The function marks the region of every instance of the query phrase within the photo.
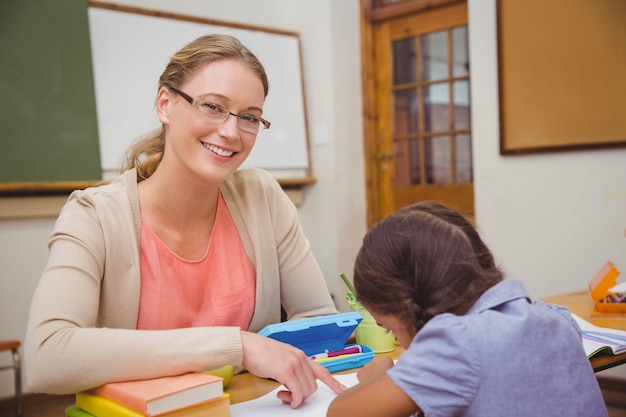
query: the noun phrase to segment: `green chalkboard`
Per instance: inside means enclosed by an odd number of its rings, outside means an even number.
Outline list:
[[[95,181],[101,178],[95,94],[92,65],[87,7],[87,0],[1,0],[0,6],[0,190],[8,184],[23,184],[26,189],[38,183]]]

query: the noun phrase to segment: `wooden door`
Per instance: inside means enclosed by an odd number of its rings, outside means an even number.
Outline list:
[[[370,128],[373,134],[366,133],[366,141],[368,184],[368,222],[370,226],[395,210],[418,201],[435,200],[451,205],[472,216],[474,212],[470,104],[467,4],[462,2],[419,12],[406,14],[370,24],[369,36],[365,36],[364,57],[371,48],[371,61],[364,59],[366,82],[370,82],[369,94],[366,86],[366,115],[372,112],[372,117],[366,119],[366,131]]]

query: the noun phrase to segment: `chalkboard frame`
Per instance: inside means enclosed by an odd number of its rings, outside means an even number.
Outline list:
[[[262,32],[284,36],[292,37],[297,41],[298,49],[298,59],[302,104],[302,113],[306,145],[306,167],[297,170],[295,175],[278,175],[277,180],[285,189],[296,189],[316,182],[316,178],[312,175],[309,131],[306,113],[306,104],[304,88],[304,77],[302,71],[302,59],[300,49],[300,35],[296,32],[245,24],[242,24],[201,17],[115,4],[94,0],[87,1],[88,8],[100,8],[119,12],[171,19],[223,27]],[[104,179],[95,180],[58,181],[16,182],[0,182],[0,195],[4,196],[19,195],[46,195],[67,194],[76,189],[80,189],[99,184],[105,181],[107,173],[103,171]],[[260,134],[259,140],[263,140]]]

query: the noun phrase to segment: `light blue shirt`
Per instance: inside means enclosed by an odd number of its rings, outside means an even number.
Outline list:
[[[466,315],[442,314],[431,319],[418,333],[407,350],[387,374],[423,411],[427,417],[445,416],[516,417],[565,416],[608,417],[607,411],[597,380],[582,346],[580,331],[567,309],[540,302],[532,304],[521,282],[506,279],[484,293]]]

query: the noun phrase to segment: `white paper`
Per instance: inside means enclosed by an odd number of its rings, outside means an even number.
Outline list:
[[[270,416],[274,417],[287,416],[314,417],[325,416],[330,403],[337,395],[323,383],[318,380],[318,390],[307,399],[299,408],[292,409],[290,405],[284,404],[278,399],[276,395],[278,391],[287,389],[282,385],[271,392],[259,398],[245,402],[236,404],[230,406],[230,417],[249,417]],[[356,373],[333,376],[345,386],[350,388],[358,383]]]

